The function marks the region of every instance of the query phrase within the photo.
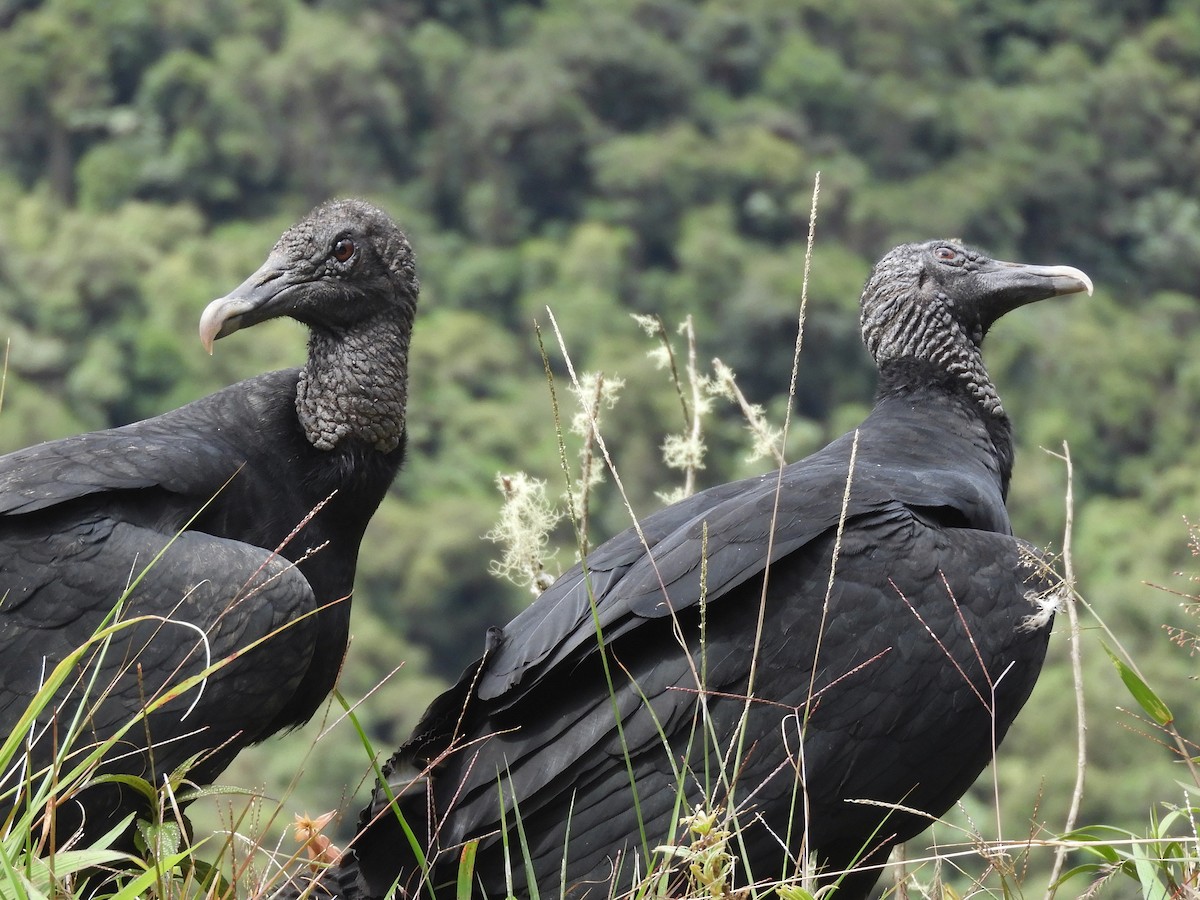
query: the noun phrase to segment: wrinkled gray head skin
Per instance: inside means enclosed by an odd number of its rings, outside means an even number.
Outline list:
[[[312,444],[328,451],[350,440],[384,451],[395,449],[403,435],[409,341],[419,290],[413,251],[405,235],[387,214],[363,200],[347,199],[323,203],[280,237],[263,265],[230,294],[209,304],[200,318],[200,338],[210,353],[214,341],[265,320],[287,316],[310,327],[309,356],[298,385],[297,412]]]
[[[411,323],[419,288],[412,249],[405,235],[387,214],[363,200],[333,200],[318,207],[279,238],[263,266],[231,293],[209,304],[200,322],[201,340],[211,353],[213,341],[268,319],[287,316],[319,329],[345,330],[391,306]]]
[[[900,245],[886,254],[876,265],[866,283],[861,300],[861,321],[863,341],[878,365],[905,359],[927,361],[961,378],[987,411],[1002,415],[1001,406],[981,361],[980,347],[990,327],[1007,312],[1038,300],[1081,291],[1092,292],[1091,280],[1082,271],[1068,266],[1037,266],[993,260],[983,252],[949,240]]]
[[[289,273],[294,282],[309,286],[304,300],[291,315],[303,321],[302,314],[312,315],[311,325],[348,323],[372,314],[375,303],[397,305],[411,313],[419,291],[413,252],[406,236],[386,213],[363,200],[348,199],[330,201],[320,206],[281,236],[268,259],[268,265],[277,258],[277,268]],[[347,253],[347,240],[354,246],[345,260],[339,258]]]

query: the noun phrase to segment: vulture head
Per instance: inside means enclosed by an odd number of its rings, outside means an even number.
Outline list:
[[[939,353],[948,349],[946,339],[951,336],[955,345],[966,341],[978,348],[990,327],[1003,315],[1023,305],[1060,295],[1092,290],[1092,282],[1084,272],[1069,266],[1040,266],[994,260],[981,251],[947,239],[895,247],[875,265],[861,297],[861,323],[864,342],[877,363],[893,359],[916,358],[939,362]]]
[[[403,233],[387,214],[362,200],[337,200],[321,205],[281,236],[262,266],[231,293],[210,303],[201,315],[200,340],[211,354],[214,341],[263,321],[284,316],[298,320],[313,329],[337,334],[351,330],[379,314],[405,314],[411,321],[419,288],[411,247]]]
[[[201,342],[211,354],[214,341],[271,318],[289,317],[306,325],[310,332],[308,362],[299,375],[296,410],[310,442],[320,450],[363,445],[386,452],[398,447],[404,432],[408,348],[419,289],[412,249],[405,235],[388,215],[363,200],[334,200],[321,205],[281,236],[260,268],[229,294],[210,303],[202,314],[199,327]]]
[[[988,413],[1004,414],[984,367],[979,349],[988,330],[1003,315],[1023,305],[1051,297],[1083,291],[1092,294],[1092,282],[1084,272],[1069,266],[1041,266],[994,260],[981,251],[948,239],[897,246],[877,263],[867,281],[861,299],[861,324],[864,343],[882,371],[890,364],[911,361],[931,364],[951,376],[959,377]]]

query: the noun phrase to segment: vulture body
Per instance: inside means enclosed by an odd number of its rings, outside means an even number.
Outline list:
[[[368,203],[347,200],[323,204],[282,236],[259,271],[204,311],[199,331],[205,344],[266,319],[289,315],[310,327],[307,366],[258,376],[149,420],[34,446],[0,457],[0,724],[11,733],[52,671],[107,622],[125,623],[85,651],[47,707],[24,726],[28,760],[35,774],[65,750],[64,773],[96,746],[119,735],[96,774],[133,774],[157,783],[194,758],[187,779],[202,784],[214,779],[242,748],[309,720],[333,686],[347,645],[351,594],[360,539],[404,458],[407,354],[418,289],[410,244],[391,219]],[[58,845],[80,838],[85,845],[131,813],[145,814],[136,793],[107,782],[58,800],[52,832]],[[16,769],[6,775],[5,789],[27,773]],[[178,686],[208,669],[204,679],[182,690]]]
[[[820,883],[839,881],[842,900],[867,897],[892,846],[925,830],[929,819],[948,810],[983,770],[1033,687],[1046,651],[1056,582],[1035,548],[1013,537],[1004,502],[1012,466],[1011,426],[979,355],[981,342],[996,318],[1025,303],[1092,288],[1078,269],[1002,263],[952,241],[898,246],[877,263],[861,295],[863,337],[880,370],[876,406],[859,428],[811,456],[758,478],[714,487],[652,515],[589,554],[503,629],[492,630],[484,657],[430,707],[410,740],[391,758],[363,816],[355,850],[325,879],[326,889],[347,897],[454,896],[462,849],[473,845],[472,888],[477,897],[618,897],[653,870],[669,896],[682,896],[690,865],[656,849],[702,841],[680,818],[714,809],[716,827],[730,833],[731,884],[799,882],[818,868]],[[419,863],[396,813],[400,811],[425,859]]]

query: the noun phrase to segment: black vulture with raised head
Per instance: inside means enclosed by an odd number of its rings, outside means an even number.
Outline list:
[[[46,766],[55,747],[86,751],[118,732],[147,703],[166,702],[121,736],[101,771],[136,774],[160,783],[178,766],[201,753],[187,777],[202,784],[214,779],[242,748],[309,720],[333,686],[348,642],[349,606],[360,540],[404,458],[407,357],[419,286],[408,239],[384,212],[360,200],[325,203],[281,236],[262,267],[231,293],[205,308],[199,336],[210,351],[214,340],[268,319],[291,316],[310,331],[306,366],[257,376],[153,419],[33,446],[0,458],[0,717],[4,735],[11,732],[54,667],[98,629],[123,596],[118,619],[135,623],[118,630],[101,656],[86,654],[59,693],[26,730],[33,770]],[[100,835],[137,808],[136,793],[109,785],[91,787],[56,809],[59,845],[83,827],[84,839]],[[191,688],[171,697],[173,686],[236,653],[234,659]],[[22,774],[16,769],[6,775],[6,789]]]
[[[858,429],[784,470],[707,490],[653,515],[599,547],[504,628],[492,631],[484,658],[430,707],[415,733],[386,766],[387,788],[377,786],[354,851],[325,881],[347,896],[383,897],[396,885],[408,896],[453,896],[462,848],[474,843],[473,882],[478,896],[532,895],[594,898],[619,895],[654,866],[674,861],[654,848],[692,842],[680,819],[701,809],[717,810],[737,859],[731,879],[740,885],[795,878],[813,861],[829,882],[848,869],[837,897],[865,897],[891,847],[925,830],[929,820],[899,807],[941,815],[981,773],[1035,684],[1047,645],[1056,582],[1035,549],[1012,536],[1005,500],[1014,458],[1010,423],[982,363],[980,344],[995,320],[1022,304],[1092,288],[1078,269],[1003,263],[951,240],[894,248],[875,266],[861,297],[862,336],[880,371],[876,407]],[[388,801],[391,793],[426,857],[419,865]]]

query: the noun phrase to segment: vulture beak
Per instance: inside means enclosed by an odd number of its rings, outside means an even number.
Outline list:
[[[211,356],[215,341],[239,330],[286,313],[286,298],[295,281],[289,277],[287,261],[272,254],[262,267],[226,296],[210,302],[201,315],[199,326],[200,341]]]
[[[1019,263],[989,260],[980,267],[977,273],[981,282],[981,292],[990,311],[992,321],[1023,305],[1057,296],[1085,291],[1090,296],[1093,292],[1092,280],[1082,270],[1068,266],[1038,266]]]

